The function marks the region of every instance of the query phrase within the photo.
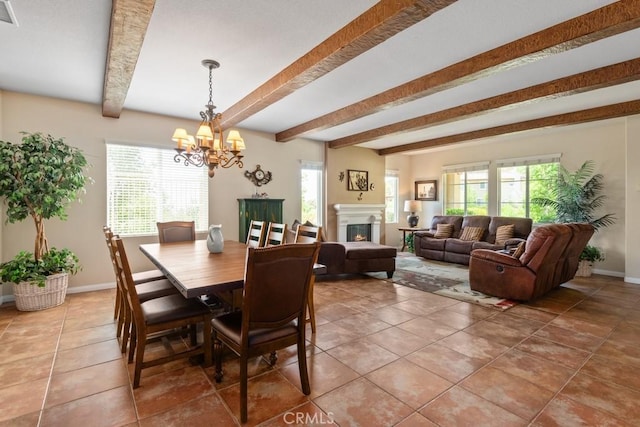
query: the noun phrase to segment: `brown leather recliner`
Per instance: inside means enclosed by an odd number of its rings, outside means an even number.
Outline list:
[[[471,254],[469,269],[470,288],[489,295],[510,299],[527,301],[538,297],[557,287],[569,278],[565,279],[572,267],[573,256],[567,256],[577,251],[578,256],[586,244],[581,234],[579,238],[574,239],[574,227],[566,224],[551,224],[538,227],[533,230],[526,241],[525,252],[518,258],[506,254],[485,249],[474,250]]]

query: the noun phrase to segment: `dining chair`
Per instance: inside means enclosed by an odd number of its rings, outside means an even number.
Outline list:
[[[262,242],[265,229],[265,222],[263,221],[251,220],[246,241],[247,246],[255,248],[262,246]]]
[[[164,243],[188,241],[192,241],[196,240],[195,225],[195,221],[172,221],[168,222],[157,222],[157,226],[160,243]]]
[[[281,245],[285,243],[286,233],[287,229],[287,225],[283,223],[278,223],[270,222],[267,229],[266,236],[264,242],[264,246],[268,246]]]
[[[240,417],[243,424],[247,419],[247,398],[248,362],[249,358],[271,353],[269,361],[273,366],[277,359],[276,350],[297,344],[298,363],[303,394],[311,394],[306,362],[305,335],[305,320],[308,288],[313,275],[313,267],[317,259],[320,248],[319,242],[314,244],[285,245],[248,249],[246,259],[242,306],[241,310],[227,313],[212,319],[212,333],[214,344],[215,380],[220,383],[223,377],[221,356],[224,345],[240,357]]]
[[[295,238],[295,243],[309,243],[316,242],[321,240],[322,230],[322,226],[310,226],[301,224],[297,228]]]
[[[211,319],[212,315],[208,307],[197,298],[184,298],[180,293],[161,297],[142,302],[139,297],[131,272],[123,241],[118,237],[113,237],[112,241],[115,249],[116,266],[121,279],[133,317],[133,324],[131,340],[131,347],[135,349],[135,358],[133,388],[138,388],[140,384],[142,369],[170,362],[180,358],[189,358],[204,354],[204,366],[210,366],[212,362],[211,333]],[[176,352],[172,349],[168,355],[144,361],[145,345],[159,333],[165,333],[189,326],[191,330],[191,348],[181,352]],[[203,344],[197,347],[196,334],[198,324],[203,324]],[[130,351],[129,356],[131,360],[134,353]]]
[[[311,226],[300,224],[297,228],[295,238],[295,243],[309,243],[321,241],[322,230],[322,226]],[[308,297],[308,310],[309,316],[307,320],[311,325],[312,333],[316,333],[316,325],[314,301],[314,296],[315,274],[311,280]]]
[[[103,225],[103,230],[115,277],[116,283],[116,292],[114,312],[114,317],[117,321],[117,338],[121,338],[121,349],[122,353],[126,352],[126,348],[129,342],[129,336],[132,316],[126,300],[126,294],[123,289],[117,269],[115,254],[115,249],[112,244],[112,239],[114,235],[110,227]],[[178,293],[178,291],[160,270],[150,270],[131,274],[138,292],[139,298],[143,301],[159,297]]]

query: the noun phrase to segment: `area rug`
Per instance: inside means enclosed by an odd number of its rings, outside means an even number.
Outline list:
[[[468,267],[463,265],[427,260],[408,253],[399,253],[396,259],[396,270],[392,279],[388,279],[385,273],[369,273],[371,276],[400,285],[475,304],[503,311],[515,306],[517,302],[502,298],[490,296],[470,289]]]

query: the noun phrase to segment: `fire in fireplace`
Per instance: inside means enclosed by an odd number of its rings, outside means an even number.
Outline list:
[[[351,242],[364,241],[371,241],[371,224],[347,224],[347,241]]]

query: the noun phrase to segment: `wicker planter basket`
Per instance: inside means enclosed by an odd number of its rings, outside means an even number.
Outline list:
[[[592,263],[588,261],[583,260],[578,263],[578,268],[575,275],[577,277],[589,277],[592,275],[592,271],[593,265]]]
[[[29,282],[22,282],[18,284],[14,284],[14,295],[17,309],[21,311],[34,311],[41,310],[57,306],[63,303],[65,299],[68,283],[68,273],[62,273],[53,275],[47,277],[44,287],[40,287]]]

